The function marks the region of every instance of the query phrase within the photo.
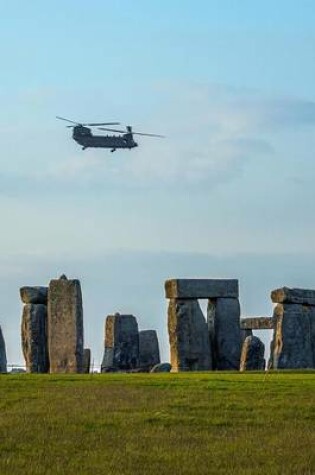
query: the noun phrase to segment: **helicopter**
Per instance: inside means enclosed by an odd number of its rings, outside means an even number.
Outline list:
[[[68,125],[69,128],[73,128],[72,138],[80,145],[82,146],[82,150],[89,148],[109,148],[112,153],[118,149],[127,149],[131,150],[133,148],[138,147],[138,143],[134,141],[133,135],[138,135],[163,138],[163,135],[134,132],[133,131],[131,126],[126,126],[126,130],[121,130],[104,127],[99,126],[116,125],[120,125],[120,122],[92,123],[80,123],[60,116],[56,116],[57,119],[69,122],[74,125]],[[94,135],[90,127],[96,127],[100,130],[114,132],[121,134],[122,135]]]

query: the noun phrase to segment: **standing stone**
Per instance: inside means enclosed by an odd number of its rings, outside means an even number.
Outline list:
[[[242,327],[240,331],[241,337],[241,348],[245,340],[248,336],[253,336],[253,333],[251,329],[242,329]]]
[[[48,293],[48,343],[50,366],[50,373],[81,373],[83,370],[83,313],[81,288],[79,280],[68,280],[64,275],[59,279],[50,281]]]
[[[47,287],[39,286],[25,286],[20,288],[20,296],[23,303],[28,304],[40,304],[47,305],[48,292],[48,288]]]
[[[101,367],[101,372],[113,371],[118,370],[125,371],[135,369],[139,367],[139,336],[137,320],[133,315],[121,315],[117,313],[114,315],[110,315],[106,318],[105,329],[105,344],[104,355]]]
[[[311,336],[311,324],[310,307],[299,304],[278,304],[274,310],[275,328],[271,348],[272,352],[270,366],[274,369],[289,369],[312,368],[314,363]]]
[[[183,371],[200,371],[212,369],[212,362],[210,345],[207,324],[198,302],[196,299],[184,300],[186,299],[170,299],[168,310],[168,326],[170,349],[172,372]]]
[[[6,349],[5,342],[2,331],[1,326],[0,327],[0,373],[6,373],[7,371],[7,366]]]
[[[241,355],[240,371],[253,370],[265,370],[265,362],[264,355],[265,347],[262,341],[258,337],[254,336],[247,336],[243,344]]]
[[[160,357],[158,340],[157,336],[157,332],[154,330],[145,330],[139,332],[139,368],[150,370],[154,366],[160,363]]]
[[[83,373],[87,373],[86,374],[90,373],[91,352],[92,351],[88,348],[85,348],[83,354]]]
[[[21,331],[22,347],[23,354],[25,359],[27,372],[34,373],[44,373],[48,372],[49,367],[47,345],[47,309],[46,305],[40,304],[26,304],[23,308]]]
[[[219,370],[239,370],[240,365],[241,343],[240,320],[240,305],[238,299],[230,298],[218,298],[215,302],[214,329],[214,341],[215,367]]]

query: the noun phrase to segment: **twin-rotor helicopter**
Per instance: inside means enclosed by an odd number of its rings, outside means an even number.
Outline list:
[[[72,138],[82,147],[83,151],[88,148],[109,148],[112,153],[117,149],[131,149],[138,146],[133,137],[133,135],[138,135],[163,138],[163,135],[134,132],[133,131],[131,126],[126,126],[126,130],[122,130],[104,127],[107,126],[120,125],[120,122],[92,123],[79,123],[56,115],[56,118],[73,124],[66,127],[73,128]],[[97,127],[99,130],[119,133],[121,135],[94,135],[92,132],[91,127]]]

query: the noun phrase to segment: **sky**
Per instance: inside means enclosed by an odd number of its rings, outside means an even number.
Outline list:
[[[272,314],[270,292],[274,287],[289,286],[315,288],[314,264],[315,206],[315,6],[312,0],[289,1],[209,0],[147,2],[143,0],[42,2],[38,0],[5,2],[0,0],[0,46],[1,68],[0,91],[0,217],[0,288],[2,299],[0,322],[6,340],[9,363],[24,363],[20,348],[21,305],[18,290],[21,285],[45,285],[63,273],[81,280],[84,306],[85,344],[91,347],[95,365],[100,364],[103,348],[103,328],[106,315],[117,311],[136,314],[141,329],[156,328],[159,335],[162,358],[169,361],[166,321],[166,302],[163,291],[164,280],[171,277],[239,278],[242,316]],[[164,139],[138,137],[139,147],[131,151],[83,150],[71,139],[71,132],[56,115],[79,121],[118,121],[139,131],[166,135]],[[263,335],[266,346],[270,336]]]

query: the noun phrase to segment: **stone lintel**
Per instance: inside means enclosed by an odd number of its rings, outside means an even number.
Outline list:
[[[240,325],[241,329],[244,330],[256,330],[269,329],[273,329],[274,327],[274,319],[270,317],[258,317],[260,316],[256,317],[241,318]]]
[[[238,298],[239,294],[238,283],[238,279],[170,279],[165,281],[165,294],[166,298],[173,299],[175,298],[180,299],[201,299],[224,298]]]
[[[271,292],[271,298],[272,302],[277,303],[284,303],[301,304],[315,306],[315,290],[306,289],[292,288],[283,287],[283,288],[276,289]]]

